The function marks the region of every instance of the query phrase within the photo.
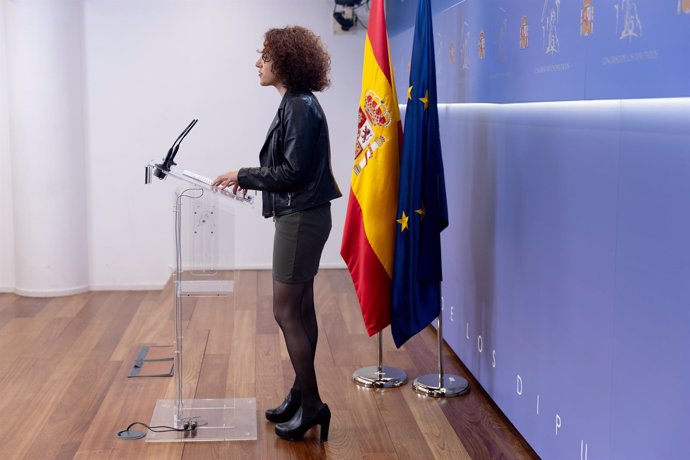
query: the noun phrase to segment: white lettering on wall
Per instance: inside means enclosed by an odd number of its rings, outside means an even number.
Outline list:
[[[478,350],[481,354],[483,350],[483,340],[481,335],[479,335],[477,340],[477,344]]]
[[[539,407],[540,401],[540,397],[541,396],[537,395],[536,402],[536,410],[537,416],[539,413]]]
[[[468,340],[470,339],[469,334],[469,323],[466,323],[466,339]]]
[[[581,460],[587,460],[588,454],[588,444],[584,443],[584,440],[581,440]]]
[[[518,395],[522,395],[523,389],[523,384],[521,376],[518,373],[517,377],[516,390]]]
[[[561,428],[562,424],[560,416],[557,413],[556,415],[556,435],[558,434],[558,430]]]
[[[495,368],[496,366],[496,351],[494,350],[492,350],[492,367]]]

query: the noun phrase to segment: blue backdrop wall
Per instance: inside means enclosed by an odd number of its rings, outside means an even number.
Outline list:
[[[433,1],[442,141],[451,226],[443,233],[445,339],[540,456],[546,459],[690,459],[685,417],[690,411],[686,387],[690,374],[686,352],[690,347],[690,180],[690,97],[690,68],[690,1],[593,1],[595,23],[589,36],[580,35],[579,13],[586,6],[584,1],[521,1],[467,0],[463,2]],[[407,75],[416,0],[387,1],[391,45],[400,100],[406,100]],[[557,5],[559,51],[547,54],[548,40],[542,41],[541,15]],[[500,54],[489,38],[501,31],[498,25],[507,24],[506,33],[514,43]],[[530,24],[528,49],[520,49],[520,22],[524,14]],[[637,18],[615,29],[615,15],[636,10]],[[485,31],[485,65],[479,57],[478,33]],[[459,37],[465,37],[473,50],[464,60]],[[638,34],[619,38],[626,27]],[[577,40],[578,51],[564,52]]]
[[[688,73],[690,50],[690,0],[431,0],[433,9],[439,101],[444,102],[520,102],[593,99],[690,96],[690,79]],[[399,100],[405,101],[411,53],[412,28],[417,0],[389,0],[387,9],[391,35],[396,36],[393,53],[394,68],[397,81],[402,82],[398,87]]]

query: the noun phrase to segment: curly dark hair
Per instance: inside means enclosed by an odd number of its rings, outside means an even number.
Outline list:
[[[268,56],[273,65],[272,69],[277,78],[290,90],[324,91],[330,84],[329,75],[331,59],[321,39],[309,29],[299,26],[289,26],[281,29],[274,28],[270,29],[265,33],[262,53]]]

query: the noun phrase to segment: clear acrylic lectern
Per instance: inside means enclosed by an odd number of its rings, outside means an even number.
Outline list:
[[[198,425],[195,431],[150,432],[146,442],[173,442],[257,440],[256,398],[236,398],[233,391],[216,399],[185,399],[183,393],[183,326],[182,315],[183,299],[191,297],[212,297],[227,298],[227,308],[234,308],[234,281],[227,278],[227,273],[219,270],[218,255],[232,253],[235,238],[231,227],[220,230],[221,225],[229,221],[232,228],[236,206],[253,206],[254,195],[236,195],[228,190],[213,190],[208,179],[192,172],[172,167],[167,171],[152,162],[146,166],[148,184],[152,173],[159,178],[172,177],[178,186],[175,195],[174,222],[175,232],[176,262],[174,278],[175,300],[175,353],[174,357],[175,399],[158,399],[149,425],[154,426],[169,426],[181,429],[192,421]],[[188,229],[185,234],[183,227]]]

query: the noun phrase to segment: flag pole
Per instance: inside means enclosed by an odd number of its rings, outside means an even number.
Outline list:
[[[438,326],[437,330],[438,346],[438,372],[435,374],[427,374],[417,378],[413,383],[413,387],[414,391],[423,395],[436,398],[445,397],[452,397],[466,394],[470,389],[468,381],[462,377],[452,374],[445,374],[443,368],[443,356],[442,352],[443,344],[442,326],[443,320],[443,298],[441,295],[441,310],[438,317]]]
[[[403,386],[407,381],[407,376],[405,372],[400,369],[383,365],[383,360],[382,331],[377,332],[378,352],[378,359],[377,366],[364,367],[356,370],[353,374],[353,381],[358,385],[367,388],[393,388]]]

